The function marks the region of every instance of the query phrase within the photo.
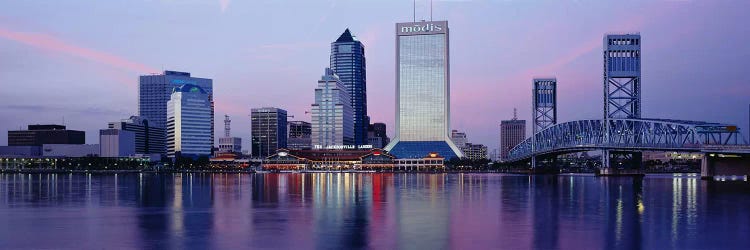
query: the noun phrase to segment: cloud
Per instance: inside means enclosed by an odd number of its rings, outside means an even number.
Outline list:
[[[75,45],[53,36],[40,33],[36,33],[20,32],[8,29],[4,27],[0,27],[0,37],[37,48],[61,53],[89,60],[107,65],[111,67],[126,71],[135,72],[143,74],[157,72],[160,70],[135,62],[104,52],[82,47]]]

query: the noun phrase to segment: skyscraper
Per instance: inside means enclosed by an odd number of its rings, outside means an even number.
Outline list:
[[[253,108],[251,111],[251,131],[252,157],[266,157],[270,155],[275,154],[277,149],[287,147],[287,111],[279,108],[267,107],[262,108]]]
[[[396,137],[385,149],[398,158],[421,158],[433,152],[447,159],[464,156],[449,138],[450,106],[449,49],[449,34],[447,21],[396,23],[396,30],[396,124]]]
[[[315,91],[315,102],[312,106],[312,135],[311,135],[313,147],[323,148],[334,145],[354,145],[354,128],[350,96],[347,92],[345,87],[334,72],[327,67]]]
[[[509,151],[514,147],[520,143],[524,141],[526,128],[525,127],[525,120],[518,120],[515,114],[513,120],[505,120],[501,121],[500,130],[501,141],[500,146],[501,155],[500,156],[501,160],[507,159]]]
[[[140,76],[139,87],[139,96],[138,105],[139,115],[149,120],[151,126],[155,127],[166,128],[167,124],[167,103],[171,98],[174,88],[179,87],[185,84],[192,84],[197,86],[206,91],[209,96],[210,107],[211,111],[211,133],[210,142],[213,148],[214,142],[214,109],[212,79],[191,77],[190,73],[186,72],[168,71],[164,71],[164,73],[159,75],[148,75]]]
[[[311,134],[312,128],[311,123],[303,121],[289,121],[288,124],[288,142],[287,140],[288,149],[293,150],[303,150],[312,149],[312,145]]]
[[[369,123],[367,112],[366,77],[366,72],[365,49],[362,43],[353,36],[347,28],[335,42],[331,43],[330,67],[340,79],[350,97],[351,106],[353,111],[352,113],[354,136],[353,144],[358,145],[367,144],[367,131]]]
[[[212,149],[211,139],[212,125],[212,106],[210,100],[209,94],[199,86],[192,84],[186,84],[175,88],[167,105],[167,153],[170,158],[183,157],[197,158],[203,156],[210,156]]]

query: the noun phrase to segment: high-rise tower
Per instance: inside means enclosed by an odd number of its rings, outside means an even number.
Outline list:
[[[447,21],[396,23],[396,137],[385,149],[398,158],[422,158],[433,152],[447,159],[464,156],[450,139],[449,133],[450,111],[449,36]]]
[[[335,42],[331,43],[330,66],[344,86],[349,95],[352,109],[352,117],[354,125],[354,138],[353,142],[348,144],[362,145],[367,144],[367,136],[369,121],[367,113],[366,73],[365,49],[362,43],[355,38],[347,28]]]

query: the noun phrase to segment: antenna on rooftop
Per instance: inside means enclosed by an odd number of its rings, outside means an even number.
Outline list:
[[[513,120],[517,120],[517,110],[518,109],[514,108],[513,113]]]
[[[414,0],[413,3],[413,22],[416,22],[416,0]]]
[[[433,0],[430,0],[430,21],[433,21]]]

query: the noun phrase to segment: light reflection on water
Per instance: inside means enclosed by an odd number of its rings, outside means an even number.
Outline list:
[[[462,249],[491,248],[521,249],[592,248],[599,249],[736,248],[750,243],[750,185],[745,182],[724,183],[703,181],[694,176],[657,175],[644,178],[604,178],[576,175],[546,176],[521,176],[494,174],[384,174],[312,173],[308,174],[128,174],[106,175],[76,174],[0,174],[0,248],[158,248],[191,249],[284,248],[306,249],[315,248],[441,249],[447,248]]]

